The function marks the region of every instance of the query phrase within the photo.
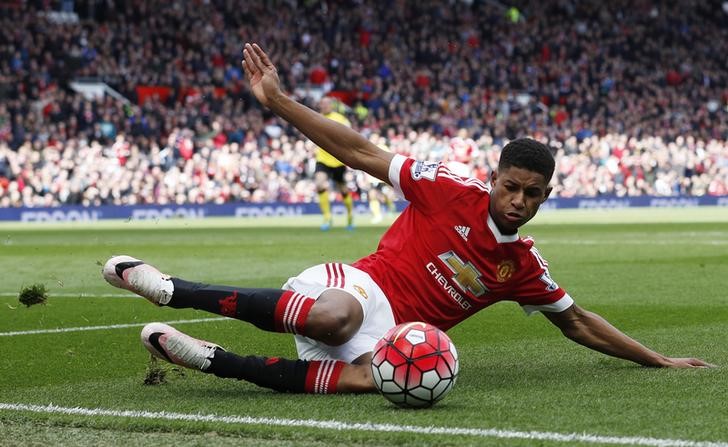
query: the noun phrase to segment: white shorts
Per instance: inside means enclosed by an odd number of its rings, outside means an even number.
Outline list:
[[[338,346],[330,346],[318,341],[299,335],[295,335],[296,348],[300,359],[307,360],[341,360],[349,363],[366,353],[371,352],[378,341],[395,323],[393,313],[387,298],[381,289],[368,274],[349,265],[337,263],[327,263],[318,265],[307,269],[297,276],[290,278],[281,289],[294,291],[316,299],[327,289],[339,289],[350,293],[361,304],[364,316],[362,324],[358,332],[345,344]]]

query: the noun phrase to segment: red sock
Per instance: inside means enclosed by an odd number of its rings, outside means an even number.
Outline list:
[[[291,360],[275,357],[243,356],[217,349],[206,372],[212,373],[219,377],[245,380],[260,386],[284,392],[320,394],[327,394],[336,393],[340,374],[346,364],[341,361],[330,360],[318,361]]]
[[[306,376],[304,389],[306,393],[327,394],[331,394],[336,393],[340,375],[345,363],[341,361],[329,360],[322,361],[309,361],[308,370]]]
[[[285,291],[276,304],[274,315],[275,328],[277,332],[283,332],[300,334],[305,335],[305,325],[308,314],[316,300],[313,298],[291,291]]]
[[[316,300],[312,298],[287,290],[258,288],[240,288],[191,282],[176,278],[172,278],[174,289],[173,297],[168,306],[176,308],[194,308],[203,310],[249,322],[262,329],[270,331],[293,333],[305,335],[305,325],[308,314]]]

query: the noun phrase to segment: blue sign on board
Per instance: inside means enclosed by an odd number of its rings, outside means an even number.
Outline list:
[[[284,216],[296,216],[321,213],[316,203],[242,203],[192,205],[159,205],[115,206],[109,205],[90,207],[79,206],[0,208],[0,221],[40,222],[45,221],[93,221],[105,219],[118,219],[151,220],[173,218],[202,218],[216,216],[225,216],[249,218]],[[586,209],[607,209],[637,207],[685,207],[708,206],[728,206],[728,196],[704,196],[698,197],[682,196],[670,197],[638,196],[634,197],[553,198],[546,201],[541,208],[545,210],[577,208]],[[369,212],[367,202],[356,202],[355,209],[356,214],[365,214]],[[345,214],[344,204],[332,204],[332,213],[337,214]],[[399,201],[396,208],[401,211],[407,205],[407,201]]]

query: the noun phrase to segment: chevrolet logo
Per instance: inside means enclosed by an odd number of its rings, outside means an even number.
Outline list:
[[[481,275],[472,263],[462,261],[453,251],[449,251],[438,256],[454,274],[452,280],[464,291],[470,291],[474,296],[478,297],[489,291],[480,279]]]

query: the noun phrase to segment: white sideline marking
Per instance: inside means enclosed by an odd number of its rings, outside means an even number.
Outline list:
[[[140,297],[131,293],[126,294],[113,294],[109,293],[103,294],[98,294],[81,292],[77,293],[61,293],[49,292],[49,297],[54,298],[58,297],[65,298],[121,298],[125,297],[130,298],[138,298]],[[0,292],[0,297],[17,297],[19,294],[19,292]]]
[[[346,430],[399,433],[410,433],[432,435],[462,435],[489,438],[536,440],[545,441],[599,443],[608,444],[654,446],[659,447],[728,447],[728,443],[724,442],[693,441],[687,440],[639,437],[602,436],[589,434],[507,430],[448,427],[403,425],[372,423],[355,423],[330,420],[319,420],[289,419],[243,416],[220,416],[212,414],[195,414],[125,410],[115,410],[98,408],[64,407],[51,404],[47,405],[40,405],[9,403],[0,403],[0,410],[23,411],[39,413],[89,416],[100,416],[145,419],[178,420],[196,422],[215,422],[227,424],[260,425],[294,427],[308,427],[342,431]]]
[[[20,331],[6,332],[0,332],[0,337],[6,337],[22,335],[30,335],[41,334],[74,332],[99,330],[118,329],[137,327],[142,327],[151,322],[141,323],[120,324],[97,326],[87,326],[66,328],[46,329]],[[205,322],[227,320],[230,318],[224,317],[215,317],[213,318],[208,318],[179,320],[167,321],[166,324],[184,324]]]

